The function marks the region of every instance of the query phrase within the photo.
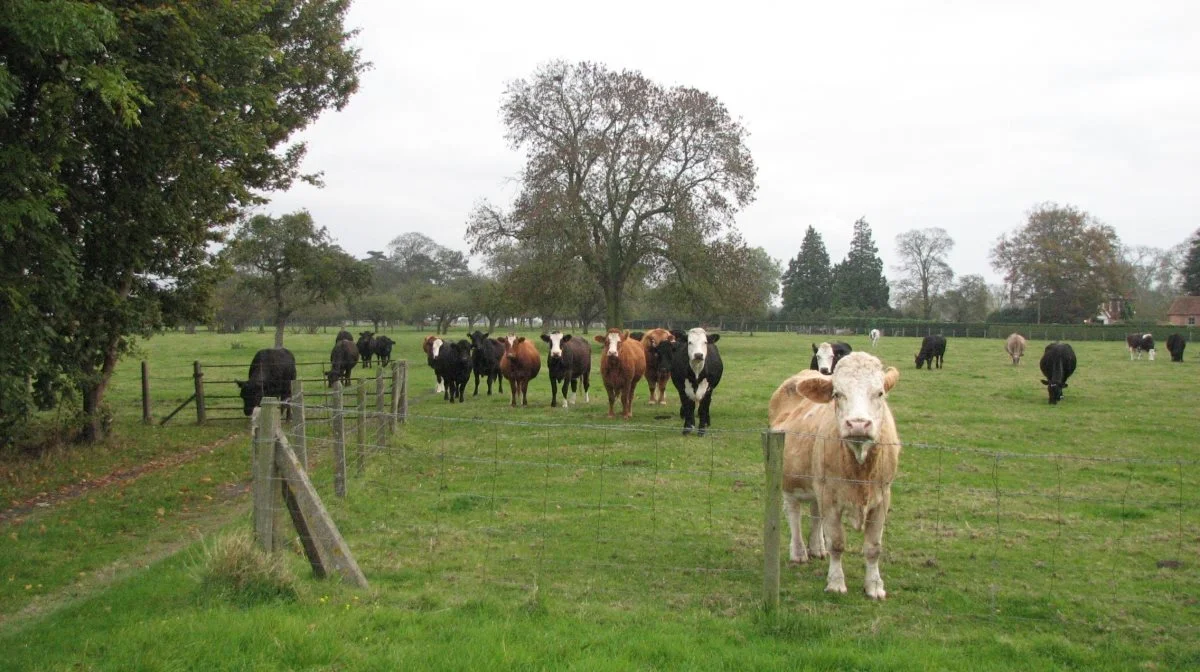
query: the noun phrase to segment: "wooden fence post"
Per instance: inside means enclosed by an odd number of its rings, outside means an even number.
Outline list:
[[[389,438],[395,432],[401,391],[401,367],[404,362],[398,361],[392,363],[392,370],[391,374],[392,382],[392,394],[389,407],[389,412],[387,421]]]
[[[306,472],[309,468],[307,457],[306,422],[306,414],[305,410],[306,400],[304,396],[303,381],[298,379],[292,382],[292,395],[291,402],[292,406],[293,430],[295,437],[295,453]]]
[[[375,446],[382,446],[386,440],[387,421],[384,415],[384,406],[385,392],[384,373],[382,367],[379,367],[376,373],[375,408],[376,413],[375,432]],[[360,463],[362,458],[360,455]]]
[[[193,375],[194,379],[195,395],[197,418],[197,424],[203,424],[206,420],[206,410],[204,394],[203,377],[203,370],[200,360],[194,361],[194,371]]]
[[[394,415],[393,422],[397,421],[402,423],[406,422],[408,409],[407,386],[407,381],[408,365],[407,360],[400,360],[396,373],[398,385],[394,389],[394,395],[399,394],[394,399],[393,403],[394,409]]]
[[[362,475],[364,467],[364,455],[366,448],[366,434],[367,406],[365,384],[365,379],[361,377],[358,381],[357,396],[356,441],[357,445],[356,458],[356,474]]]
[[[146,360],[141,360],[141,380],[142,402],[142,420],[144,424],[152,424],[153,420],[151,413],[150,389],[148,363]]]
[[[273,501],[278,471],[275,465],[275,445],[279,414],[278,401],[264,399],[257,415],[253,433],[253,517],[255,538],[260,547],[267,551],[274,551],[274,520]]]
[[[763,446],[765,474],[763,545],[764,553],[763,602],[764,609],[770,613],[779,607],[780,579],[780,523],[782,507],[782,498],[783,456],[785,441],[785,433],[777,431],[763,432]]]
[[[342,387],[340,381],[335,381],[332,388],[332,422],[334,465],[334,484],[336,496],[345,498],[346,493],[345,431],[344,423]]]

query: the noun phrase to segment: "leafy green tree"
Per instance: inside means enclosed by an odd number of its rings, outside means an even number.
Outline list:
[[[897,236],[897,252],[901,262],[896,268],[902,276],[897,285],[897,292],[902,299],[914,302],[919,306],[921,318],[927,320],[932,318],[935,303],[942,291],[950,285],[955,275],[946,260],[946,256],[954,246],[954,242],[943,228],[934,228],[907,231]]]
[[[370,269],[366,264],[355,259],[333,243],[324,227],[317,228],[308,212],[300,211],[275,218],[265,215],[256,215],[245,222],[236,232],[227,249],[229,260],[243,275],[243,286],[269,303],[272,321],[275,327],[275,348],[283,347],[285,328],[289,318],[298,310],[311,305],[335,301],[370,286]]]
[[[787,271],[782,276],[782,315],[790,318],[818,313],[826,313],[832,305],[832,271],[829,257],[821,235],[810,225],[806,231],[799,253],[789,262]]]
[[[216,288],[213,298],[216,308],[210,325],[217,331],[238,333],[255,323],[261,323],[267,320],[269,316],[262,303],[254,293],[247,287],[243,277],[235,273],[220,282]]]
[[[846,258],[834,268],[832,286],[834,309],[876,313],[889,310],[889,285],[883,273],[883,262],[873,241],[870,227],[864,217],[855,222],[849,251]]]
[[[943,313],[945,317],[954,322],[981,322],[987,319],[991,298],[990,291],[985,280],[981,275],[973,274],[960,277],[957,282],[946,291],[940,302],[943,308]]]
[[[992,266],[1003,274],[1014,295],[1039,311],[1043,322],[1075,323],[1093,317],[1103,301],[1119,292],[1128,284],[1127,269],[1121,260],[1119,239],[1112,228],[1099,222],[1086,212],[1070,206],[1043,203],[1029,211],[1026,224],[1010,234],[1002,235],[991,252]]]
[[[23,343],[15,360],[8,351],[0,361],[0,380],[23,380],[30,369],[64,375],[79,389],[85,418],[79,438],[92,441],[104,434],[102,404],[115,364],[136,338],[175,321],[203,317],[198,305],[216,279],[208,249],[249,205],[262,201],[262,192],[288,187],[298,177],[305,146],[288,141],[327,108],[342,108],[356,89],[363,65],[343,25],[348,0],[281,0],[273,2],[201,3],[170,0],[152,3],[8,0],[0,4],[0,244],[5,251],[0,269],[0,335],[7,343]],[[22,405],[6,382],[0,395],[1,416],[11,419],[8,408]]]
[[[521,177],[522,189],[509,214],[484,203],[476,207],[468,221],[468,237],[475,253],[484,253],[498,243],[513,241],[522,246],[538,240],[556,240],[565,252],[563,259],[579,259],[604,295],[608,325],[620,326],[629,284],[642,267],[656,268],[671,256],[671,246],[683,240],[711,242],[732,224],[733,215],[754,198],[756,169],[745,141],[747,132],[715,96],[689,87],[662,87],[635,71],[612,72],[600,64],[556,62],[541,67],[531,79],[511,82],[503,97],[502,112],[511,145],[526,152],[526,165]]]
[[[379,332],[381,323],[402,319],[404,314],[404,307],[398,296],[392,293],[375,292],[353,299],[353,313],[356,317],[372,321],[374,331]]]
[[[1183,261],[1182,270],[1182,288],[1185,293],[1193,296],[1200,295],[1200,230],[1198,230],[1192,240]]]
[[[750,248],[738,235],[731,234],[711,244],[695,246],[687,263],[675,265],[659,289],[657,303],[668,307],[674,315],[705,321],[715,321],[719,319],[761,319],[767,315],[773,298],[779,294],[781,271],[779,262],[771,257],[762,247]],[[697,274],[691,269],[704,269]]]

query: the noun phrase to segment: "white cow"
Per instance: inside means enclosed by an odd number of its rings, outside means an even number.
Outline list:
[[[1005,350],[1012,360],[1013,365],[1018,365],[1024,353],[1026,345],[1026,339],[1021,335],[1017,333],[1013,333],[1007,339],[1005,345]]]
[[[873,350],[876,346],[881,336],[881,332],[878,328],[874,328],[870,330],[869,335],[871,343],[871,347]]]

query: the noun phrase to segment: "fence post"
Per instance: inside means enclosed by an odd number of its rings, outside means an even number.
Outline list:
[[[336,496],[345,498],[346,492],[345,434],[343,408],[343,397],[341,384],[340,380],[333,383],[332,392],[332,419],[334,470],[334,486]]]
[[[763,432],[763,448],[766,479],[764,497],[765,502],[763,536],[764,562],[763,589],[763,605],[765,610],[769,612],[776,610],[779,606],[780,580],[780,523],[782,508],[782,495],[783,459],[785,433],[777,431]]]
[[[367,408],[365,384],[365,379],[361,377],[358,381],[357,396],[356,440],[357,444],[356,459],[356,474],[362,475],[364,467],[364,456],[366,445],[366,422]]]
[[[376,417],[375,445],[382,446],[385,442],[386,438],[387,422],[384,416],[384,404],[385,394],[384,373],[382,367],[379,367],[376,373],[376,388],[375,393],[376,401],[375,405]],[[360,463],[363,458],[360,455]],[[362,450],[365,452],[365,445]]]
[[[268,551],[274,550],[274,522],[273,499],[275,491],[274,484],[277,474],[275,463],[275,445],[279,414],[278,401],[264,399],[256,418],[253,435],[253,515],[255,539],[261,548]]]
[[[292,382],[292,396],[291,400],[292,410],[295,453],[306,471],[310,468],[307,458],[306,422],[306,414],[305,410],[306,400],[304,396],[303,381],[298,379]]]
[[[396,375],[399,385],[395,389],[399,390],[398,397],[394,401],[396,419],[402,423],[406,423],[408,410],[407,383],[408,364],[407,360],[400,360]]]
[[[144,424],[152,424],[153,420],[151,413],[150,386],[149,379],[148,362],[145,360],[141,360],[141,381],[142,403],[142,420]]]
[[[203,370],[200,360],[194,361],[194,371],[193,375],[194,379],[195,394],[197,418],[197,424],[203,424],[206,420],[206,411],[203,382]]]

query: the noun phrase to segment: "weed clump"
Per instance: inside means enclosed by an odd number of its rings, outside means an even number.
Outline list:
[[[284,555],[267,553],[255,545],[248,532],[236,532],[218,537],[211,543],[204,543],[201,561],[197,569],[201,597],[230,602],[240,606],[247,606],[276,601],[288,602],[295,601],[299,595],[297,579],[288,566]]]

